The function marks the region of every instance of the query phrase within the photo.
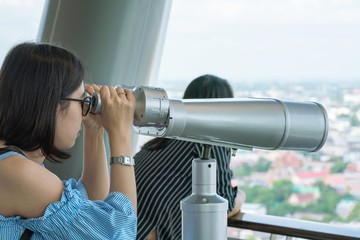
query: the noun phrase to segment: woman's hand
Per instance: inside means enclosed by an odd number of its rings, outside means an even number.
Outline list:
[[[102,114],[101,121],[102,125],[107,131],[109,135],[116,134],[114,135],[123,134],[127,135],[132,133],[131,132],[134,117],[135,105],[135,98],[133,94],[130,90],[119,87],[115,88],[110,86],[104,86],[100,89],[100,93],[102,104]]]

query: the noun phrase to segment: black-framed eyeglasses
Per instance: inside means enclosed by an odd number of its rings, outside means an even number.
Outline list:
[[[70,101],[75,101],[80,102],[82,109],[82,115],[86,117],[89,112],[91,108],[92,98],[91,96],[87,96],[83,99],[67,98],[61,98],[61,100]]]

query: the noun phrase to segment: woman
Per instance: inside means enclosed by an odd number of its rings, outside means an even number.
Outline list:
[[[136,190],[133,165],[118,164],[122,158],[131,159],[131,133],[134,111],[135,99],[130,90],[105,86],[84,85],[85,70],[82,63],[75,55],[63,48],[47,44],[33,43],[22,43],[11,49],[4,60],[0,74],[0,231],[1,239],[19,239],[24,234],[31,233],[33,239],[135,239],[137,218],[136,213]],[[80,181],[72,179],[62,181],[55,175],[43,167],[44,159],[54,162],[60,162],[70,157],[65,150],[73,147],[82,127],[84,132],[84,147],[83,172]],[[91,103],[90,93],[100,92],[103,109],[101,114],[89,114]],[[111,175],[110,182],[104,144],[104,128],[109,136],[111,158],[115,163],[111,165]]]
[[[135,156],[136,163],[135,170],[138,192],[138,232],[137,236],[139,240],[150,239],[170,240],[171,239],[177,240],[182,238],[181,233],[181,218],[180,201],[186,197],[191,195],[192,188],[191,184],[192,178],[192,160],[201,156],[202,150],[201,144],[192,142],[171,139],[159,138],[155,138],[144,145],[141,150]],[[235,215],[240,209],[240,203],[245,200],[245,195],[235,187],[231,186],[232,172],[229,167],[231,155],[231,149],[229,148],[214,146],[211,151],[211,158],[217,159],[217,193],[228,200],[228,217]],[[208,98],[233,98],[232,88],[226,80],[212,75],[203,75],[193,80],[186,89],[183,98],[185,99]]]

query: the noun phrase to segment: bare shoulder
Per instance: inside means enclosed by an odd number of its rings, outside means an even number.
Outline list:
[[[0,161],[0,195],[2,196],[0,199],[0,214],[4,216],[10,216],[19,215],[28,218],[41,217],[44,213],[47,206],[52,202],[60,200],[63,189],[63,184],[59,178],[51,172],[38,164],[21,156],[15,155]]]

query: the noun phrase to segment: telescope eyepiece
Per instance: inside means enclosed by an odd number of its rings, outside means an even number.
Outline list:
[[[91,96],[91,103],[90,112],[93,113],[100,113],[102,110],[102,106],[101,99],[99,93],[94,92]]]

